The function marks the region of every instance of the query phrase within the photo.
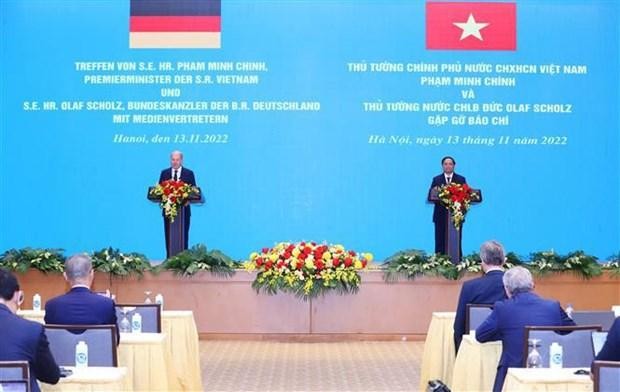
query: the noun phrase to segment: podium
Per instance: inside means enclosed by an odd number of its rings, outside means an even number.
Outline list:
[[[446,239],[445,244],[444,254],[448,255],[453,264],[458,264],[461,260],[461,247],[462,225],[458,228],[454,226],[452,212],[445,207],[448,210],[449,214],[448,218],[445,223],[444,234]],[[430,189],[428,197],[428,202],[441,203],[438,193],[439,193],[439,188],[435,187]],[[471,204],[477,204],[482,202],[482,195],[481,190],[477,189],[471,189],[477,196],[477,200],[469,203]]]
[[[173,221],[165,217],[165,223],[168,229],[167,246],[166,253],[167,251],[167,258],[171,257],[185,250],[185,239],[186,241],[185,227],[187,218],[186,215],[186,210],[185,206],[179,206],[177,210],[177,215]],[[200,204],[204,202],[201,189],[197,186],[198,193],[189,195],[188,203],[195,204]],[[161,201],[161,197],[153,196],[151,191],[155,187],[148,187],[147,199],[153,202],[160,203]]]

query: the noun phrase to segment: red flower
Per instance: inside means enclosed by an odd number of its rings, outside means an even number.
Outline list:
[[[256,264],[258,267],[262,266],[263,262],[263,259],[259,257],[259,258],[256,259]]]
[[[272,268],[273,264],[274,263],[270,260],[268,260],[265,264],[265,269],[268,270]]]
[[[348,251],[349,255],[355,257],[356,255],[355,251],[349,251],[349,253]]]
[[[173,195],[170,199],[170,200],[172,203],[176,203],[177,202],[177,198],[174,196]]]
[[[316,262],[315,260],[315,265],[318,271],[323,270],[325,266],[322,260],[317,260]]]
[[[346,257],[344,261],[345,268],[346,267],[350,267],[352,264],[353,263],[353,259],[350,257]]]
[[[367,261],[366,259],[362,259],[361,261],[363,269],[364,268],[367,266]]]
[[[262,253],[269,253],[269,248],[265,248],[267,247],[263,248],[262,249]]]
[[[338,267],[339,266],[341,262],[339,257],[335,257],[337,258],[334,258],[332,262],[334,266],[334,267]]]

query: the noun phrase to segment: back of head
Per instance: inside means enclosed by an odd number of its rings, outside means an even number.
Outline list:
[[[520,266],[516,266],[506,271],[503,276],[503,284],[507,291],[511,296],[519,293],[532,291],[534,287],[533,279],[530,271],[525,268]]]
[[[9,271],[4,269],[0,269],[0,299],[7,301],[11,300],[14,296],[15,292],[20,289],[17,279],[14,274]]]
[[[483,243],[480,248],[480,257],[483,262],[488,265],[500,266],[504,263],[505,259],[505,252],[503,246],[499,242],[494,240],[490,240]]]
[[[81,283],[89,283],[89,280],[92,269],[92,262],[89,256],[85,254],[80,254],[70,257],[65,263],[65,274],[67,279],[72,283],[78,282]]]

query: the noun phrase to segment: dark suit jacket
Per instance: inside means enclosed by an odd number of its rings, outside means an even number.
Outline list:
[[[30,383],[32,392],[39,392],[39,387],[36,381],[37,379],[50,384],[56,384],[60,377],[60,370],[49,348],[49,344],[42,325],[38,323],[24,319],[12,313],[4,304],[0,304],[0,360],[5,361],[9,361],[28,360],[30,369]]]
[[[103,325],[110,324],[117,325],[117,320],[114,301],[104,296],[94,293],[90,289],[83,287],[75,287],[65,294],[54,298],[48,301],[45,306],[45,324],[51,324],[74,325]],[[119,341],[119,330],[117,327],[117,344]]]
[[[194,174],[191,170],[185,167],[182,167],[180,180],[184,182],[193,186],[196,186],[196,182]],[[162,170],[159,179],[159,183],[168,180],[172,179],[172,168],[167,168]],[[184,207],[186,216],[191,216],[191,209],[190,204]],[[163,208],[162,210],[162,216],[164,213]]]
[[[606,340],[601,350],[596,357],[595,360],[616,361],[620,361],[620,317],[617,317],[614,322],[608,333]]]
[[[523,367],[524,357],[525,326],[574,326],[575,324],[567,315],[557,301],[543,299],[531,292],[518,293],[511,298],[501,302],[495,302],[493,310],[489,317],[476,329],[476,339],[480,342],[502,340],[502,352],[498,367],[498,371],[495,382],[494,391],[501,391],[506,372],[509,367]]]
[[[467,304],[493,304],[497,301],[501,301],[507,298],[505,292],[502,280],[503,275],[503,271],[499,270],[493,270],[478,278],[465,282],[462,287],[459,298],[454,325],[454,339],[456,352],[458,351],[463,335],[470,332],[465,330]]]
[[[433,214],[433,222],[440,222],[448,218],[448,212],[446,208],[439,203],[435,203]],[[444,173],[434,177],[429,190],[437,186],[446,185],[445,177]],[[467,183],[465,177],[457,174],[453,172],[452,179],[453,183],[463,184]]]

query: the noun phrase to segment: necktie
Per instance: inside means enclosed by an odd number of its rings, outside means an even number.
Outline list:
[[[447,184],[450,184],[451,182],[452,177],[450,176],[448,177],[447,178]]]
[[[174,181],[178,181],[178,169],[174,169],[173,174],[173,179]]]

